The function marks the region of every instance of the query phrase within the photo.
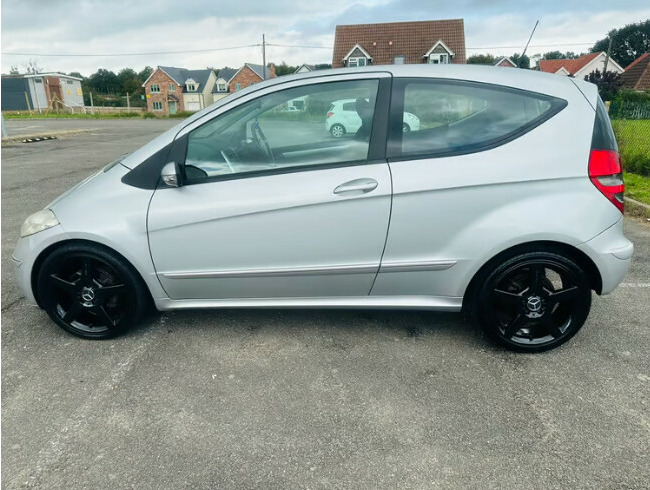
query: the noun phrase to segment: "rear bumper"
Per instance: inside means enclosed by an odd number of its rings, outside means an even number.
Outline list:
[[[634,249],[633,245],[623,234],[623,217],[618,222],[594,238],[576,247],[592,258],[600,273],[602,281],[602,294],[607,294],[611,292],[621,283],[627,272]]]

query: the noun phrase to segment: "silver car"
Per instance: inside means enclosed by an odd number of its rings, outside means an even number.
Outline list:
[[[150,302],[159,310],[194,308],[368,308],[472,311],[489,336],[508,348],[530,352],[551,349],[570,339],[589,316],[592,293],[609,294],[625,276],[634,248],[622,233],[623,189],[620,160],[611,126],[595,86],[572,78],[529,71],[458,65],[402,65],[321,71],[264,82],[226,97],[82,182],[25,221],[13,259],[24,297],[46,310],[56,324],[73,334],[94,339],[112,337],[138,322]],[[361,125],[352,138],[335,139],[323,128],[323,115],[335,100],[355,99]],[[419,131],[403,132],[403,115],[408,111],[420,120]],[[300,112],[281,110],[294,98],[305,101]]]

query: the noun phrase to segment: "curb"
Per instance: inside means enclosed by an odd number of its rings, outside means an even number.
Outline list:
[[[56,139],[62,137],[99,130],[96,128],[86,128],[88,129],[69,130],[44,133],[27,134],[4,137],[0,140],[3,147],[7,144],[36,142],[40,141]]]

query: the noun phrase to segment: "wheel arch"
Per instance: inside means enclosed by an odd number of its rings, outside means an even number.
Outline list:
[[[100,242],[84,239],[74,238],[56,242],[48,246],[40,252],[33,264],[30,277],[31,288],[38,305],[42,308],[43,306],[39,296],[38,287],[38,274],[43,263],[54,251],[62,247],[75,244],[82,245],[90,245],[101,248],[108,252],[117,256],[134,272],[141,282],[147,293],[149,299],[153,304],[153,296],[149,286],[139,270],[122,254],[118,251]]]
[[[463,296],[463,310],[467,311],[472,309],[475,302],[477,292],[480,285],[488,273],[492,269],[498,264],[510,258],[523,253],[536,252],[550,252],[557,253],[575,261],[580,267],[584,269],[589,278],[591,287],[596,293],[600,295],[602,290],[602,278],[599,269],[589,256],[575,247],[565,243],[554,241],[533,241],[515,245],[500,252],[485,262],[473,276],[468,285]]]

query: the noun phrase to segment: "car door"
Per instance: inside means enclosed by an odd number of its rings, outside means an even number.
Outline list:
[[[151,254],[161,284],[171,299],[305,298],[359,296],[368,295],[377,273],[387,233],[391,198],[391,179],[384,153],[390,75],[376,73],[293,82],[259,91],[225,108],[216,116],[190,125],[177,136],[186,148],[181,166],[185,171],[186,182],[179,188],[161,187],[153,194],[148,215],[148,226]],[[375,107],[373,131],[369,140],[348,137],[335,139],[322,126],[331,101],[357,96],[368,97]],[[306,110],[292,113],[282,110],[288,101],[298,97],[306,97]]]

